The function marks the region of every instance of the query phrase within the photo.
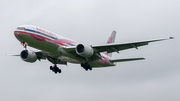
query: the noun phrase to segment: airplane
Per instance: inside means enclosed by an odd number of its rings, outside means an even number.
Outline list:
[[[57,64],[65,65],[69,62],[70,63],[80,64],[80,66],[84,68],[86,71],[91,70],[93,69],[91,68],[99,68],[103,67],[116,66],[116,63],[119,62],[132,61],[139,60],[143,60],[146,58],[138,58],[118,59],[111,59],[113,51],[114,52],[120,53],[118,52],[120,51],[133,48],[138,49],[138,47],[147,45],[152,42],[162,41],[164,40],[173,39],[173,37],[170,37],[166,39],[161,39],[146,41],[137,42],[123,43],[115,43],[116,31],[113,31],[108,40],[106,44],[98,45],[90,45],[82,43],[79,43],[75,41],[70,39],[54,33],[39,27],[30,25],[23,25],[18,27],[14,30],[14,34],[17,39],[18,39],[25,49],[21,51],[20,55],[16,55],[16,56],[20,56],[22,60],[28,62],[33,63],[37,60],[47,59],[47,60],[53,64],[54,64],[54,66],[50,66],[50,70],[52,70],[55,74],[60,73],[61,73],[61,69],[57,68]],[[35,52],[27,49],[27,46],[29,46],[39,50],[39,51]]]

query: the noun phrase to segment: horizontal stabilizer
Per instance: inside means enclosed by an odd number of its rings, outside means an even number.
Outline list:
[[[18,54],[5,54],[8,56],[21,56]]]
[[[122,62],[131,61],[140,60],[144,60],[146,58],[130,58],[128,59],[122,59],[110,60],[110,62]]]

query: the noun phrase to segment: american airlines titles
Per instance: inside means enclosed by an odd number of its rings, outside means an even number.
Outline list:
[[[46,34],[57,38],[55,35],[50,32],[44,30],[36,27],[37,30],[42,32]]]

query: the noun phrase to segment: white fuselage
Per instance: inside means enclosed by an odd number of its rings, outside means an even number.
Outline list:
[[[64,37],[54,33],[38,27],[34,26],[29,26],[30,25],[26,26],[19,26],[14,32],[15,35],[17,39],[21,42],[23,42],[27,44],[27,45],[40,50],[45,51],[48,55],[48,56],[56,58],[60,60],[61,60],[72,63],[81,63],[85,60],[79,56],[77,54],[68,52],[65,48],[68,47],[77,46],[79,43],[70,39]],[[90,61],[89,64],[93,67],[99,67],[114,66],[115,64],[110,62],[109,60],[110,58],[108,55],[101,53],[101,59],[93,61]]]

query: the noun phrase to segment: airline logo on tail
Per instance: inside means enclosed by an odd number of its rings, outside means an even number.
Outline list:
[[[107,42],[107,44],[114,43],[115,42],[116,32],[117,31],[113,31],[109,38]],[[104,53],[110,57],[112,57],[112,53],[108,53],[107,51]]]

